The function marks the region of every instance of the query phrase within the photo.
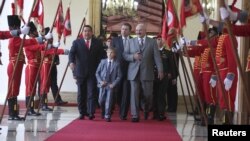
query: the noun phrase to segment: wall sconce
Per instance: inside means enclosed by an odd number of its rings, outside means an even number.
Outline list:
[[[215,8],[215,0],[202,0],[202,6],[204,10],[205,8],[209,17],[213,12],[214,14]]]

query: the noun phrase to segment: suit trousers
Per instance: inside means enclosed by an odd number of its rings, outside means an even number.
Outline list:
[[[107,87],[103,87],[105,88],[100,88],[99,91],[99,97],[98,101],[101,107],[102,111],[102,113],[105,113],[105,118],[111,118],[111,114],[113,99],[113,92],[115,90]]]
[[[170,112],[175,112],[177,111],[178,95],[177,88],[177,84],[172,84],[172,80],[171,78],[168,82],[167,91],[167,106],[168,104],[167,108],[168,106],[167,111]]]
[[[122,94],[120,109],[120,117],[127,117],[128,109],[129,109],[130,97],[130,88],[129,81],[125,78],[124,77],[121,81],[121,83],[119,85],[119,91],[117,91],[121,94]]]
[[[77,79],[77,84],[78,90],[77,95],[78,93],[77,99],[78,105],[78,109],[80,114],[85,115],[88,113],[89,115],[93,115],[95,113],[95,109],[96,91],[96,78],[93,76],[82,79]]]
[[[142,109],[143,107],[144,112],[150,112],[148,111],[152,108],[153,96],[153,80],[143,80],[135,79],[130,81],[131,87],[131,99],[130,97],[131,112],[132,118],[139,118],[139,101],[140,87],[141,85],[142,94],[142,99],[141,99],[143,104]]]

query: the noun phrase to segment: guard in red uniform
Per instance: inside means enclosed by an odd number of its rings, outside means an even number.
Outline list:
[[[207,105],[203,107],[206,111],[207,116],[208,120],[208,124],[214,124],[214,117],[216,109],[217,100],[216,93],[216,87],[215,89],[216,84],[212,84],[211,80],[212,81],[216,81],[216,77],[215,75],[214,68],[210,52],[211,51],[207,44],[207,41],[205,40],[198,40],[196,44],[198,44],[198,46],[196,46],[189,47],[189,48],[193,49],[188,52],[192,54],[197,54],[197,55],[201,54],[201,60],[200,58],[201,66],[200,72],[202,77],[200,83],[202,86],[203,91],[204,95],[204,99],[206,104]],[[218,37],[214,35],[218,35],[216,28],[210,28],[209,31],[209,37],[213,39],[211,46],[215,48],[217,45],[216,40],[214,39],[218,38]]]
[[[194,58],[193,69],[194,77],[195,81],[198,86],[199,96],[203,105],[204,109],[206,109],[206,106],[204,92],[202,85],[201,86],[203,79],[202,81],[201,64],[201,51],[197,51],[196,48],[194,48],[189,46],[188,45],[187,50],[189,57],[193,57]],[[200,108],[201,107],[197,97],[195,99],[197,104],[195,108],[194,114],[199,114]],[[203,39],[204,37],[203,32],[199,32],[198,36],[198,40]],[[205,125],[205,123],[203,119],[199,119],[195,117],[196,122],[197,121],[201,120],[200,124],[199,122],[198,124],[201,125]]]
[[[42,66],[40,73],[40,93],[42,97],[42,110],[45,111],[52,111],[52,109],[48,107],[47,102],[48,104],[47,95],[48,91],[49,93],[50,85],[50,81],[49,70],[52,63],[53,63],[52,58],[54,54],[58,55],[63,54],[67,55],[69,54],[69,50],[65,49],[55,49],[60,45],[52,45],[53,39],[54,38],[52,38],[47,41],[49,45],[47,46],[52,47],[50,46],[54,47],[54,48],[44,51],[42,51],[42,55],[45,55],[44,58]],[[48,37],[50,33],[49,32],[46,36],[48,35]],[[51,34],[50,36],[52,36]]]
[[[225,115],[227,115],[228,111],[232,120],[233,118],[233,113],[235,109],[235,105],[234,105],[236,96],[237,82],[238,80],[237,65],[236,61],[233,56],[234,49],[233,51],[231,46],[232,46],[229,35],[228,34],[224,34],[219,37],[219,38],[216,50],[216,62],[218,66],[220,74],[221,80],[225,81],[224,82],[224,86],[226,91],[226,95],[225,95],[227,102],[225,101],[224,100],[222,91],[220,85],[218,88],[219,104],[221,109],[225,111]],[[225,117],[224,122],[224,124],[227,124],[232,123],[227,116],[223,116]],[[233,38],[235,44],[234,47],[237,47],[237,42],[235,37]],[[228,103],[229,105],[226,104]]]
[[[29,36],[32,38],[37,40],[37,43],[33,45],[29,46],[25,46],[24,49],[27,59],[27,64],[25,70],[25,76],[26,94],[26,106],[28,109],[27,115],[35,116],[39,116],[41,114],[34,111],[34,96],[36,91],[36,85],[35,81],[38,71],[41,60],[41,50],[43,50],[45,48],[43,44],[43,40],[42,37],[38,37],[38,34],[37,29],[33,22],[30,22],[29,25],[30,29]],[[33,90],[33,94],[32,92]],[[29,104],[31,105],[28,105]]]
[[[21,52],[19,57],[18,59],[18,55],[20,47],[22,40],[19,36],[17,36],[10,39],[9,40],[9,44],[8,48],[9,50],[9,62],[7,70],[9,79],[8,80],[8,92],[7,97],[8,95],[9,116],[9,120],[22,120],[24,119],[19,117],[19,116],[17,100],[17,96],[19,95],[19,91],[21,78],[23,65],[25,63],[23,51],[21,48]],[[8,17],[8,23],[10,30],[20,29],[20,26],[21,22],[19,19],[17,15],[11,15],[9,16]],[[36,43],[36,40],[32,39],[26,39],[24,42],[24,46],[34,44]],[[17,63],[16,67],[15,69],[15,65]],[[18,73],[17,71],[18,69]],[[14,73],[14,77],[13,75]]]

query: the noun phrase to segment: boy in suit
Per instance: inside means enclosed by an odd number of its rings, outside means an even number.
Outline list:
[[[102,110],[102,117],[105,118],[106,121],[109,122],[111,121],[111,114],[113,97],[114,89],[117,85],[121,79],[122,75],[119,62],[115,59],[116,53],[115,54],[115,49],[111,47],[110,46],[107,50],[107,59],[102,59],[97,69],[96,73],[96,77],[98,82],[99,92],[99,98],[98,100]]]

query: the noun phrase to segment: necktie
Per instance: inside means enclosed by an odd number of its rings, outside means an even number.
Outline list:
[[[142,47],[144,43],[143,42],[143,38],[141,38],[140,43],[140,44]]]
[[[126,36],[123,40],[123,46],[125,47],[127,43],[127,39]]]
[[[90,49],[90,45],[89,40],[86,40],[86,45],[88,49]]]

